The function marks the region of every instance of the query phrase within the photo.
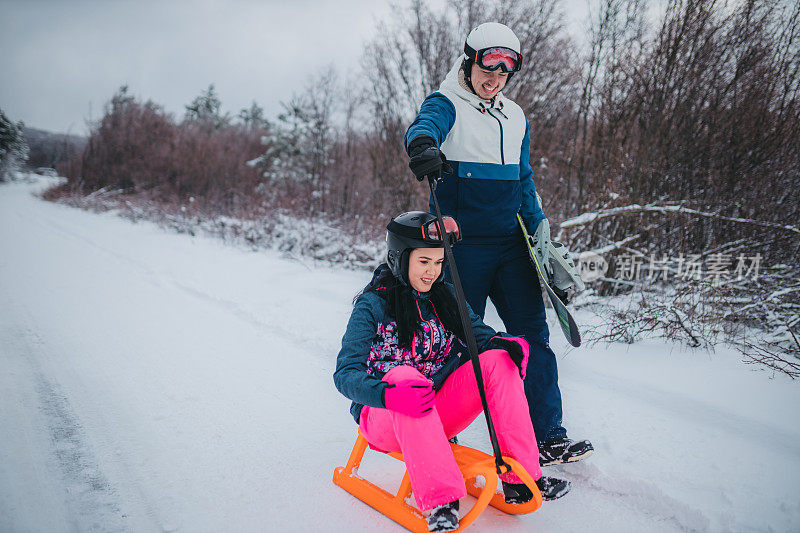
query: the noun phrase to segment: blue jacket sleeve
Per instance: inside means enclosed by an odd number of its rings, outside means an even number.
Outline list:
[[[530,164],[530,137],[529,126],[526,119],[526,130],[523,139],[520,154],[520,180],[522,191],[522,202],[520,213],[529,233],[533,233],[541,220],[546,218],[541,206],[536,197],[536,188],[533,179],[533,173]]]
[[[455,107],[451,101],[442,93],[436,92],[430,95],[424,100],[417,116],[408,129],[405,136],[405,147],[408,148],[410,142],[416,137],[423,135],[433,138],[438,146],[442,144],[453,125],[455,121],[456,114]]]
[[[381,319],[380,297],[372,293],[366,293],[357,299],[342,340],[342,347],[338,355],[336,367],[333,377],[336,388],[345,396],[358,404],[374,407],[384,407],[383,396],[387,383],[376,377],[366,373],[366,362],[376,335],[378,323]]]

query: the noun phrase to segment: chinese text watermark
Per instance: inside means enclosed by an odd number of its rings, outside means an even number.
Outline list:
[[[581,277],[586,283],[604,277],[626,281],[685,280],[705,280],[714,283],[719,283],[732,280],[739,281],[746,279],[757,281],[762,257],[760,253],[749,255],[741,253],[737,255],[718,253],[711,254],[703,260],[702,254],[680,254],[676,256],[663,255],[659,256],[652,254],[648,257],[634,254],[621,254],[616,257],[614,272],[609,272],[609,264],[603,257],[591,252],[584,252],[578,256],[578,269]]]

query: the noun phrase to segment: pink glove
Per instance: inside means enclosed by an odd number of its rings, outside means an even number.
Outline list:
[[[421,417],[431,411],[435,403],[435,396],[431,382],[426,379],[406,379],[390,385],[385,389],[384,396],[384,403],[387,409],[416,418]]]

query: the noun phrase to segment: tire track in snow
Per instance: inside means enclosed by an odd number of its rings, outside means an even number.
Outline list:
[[[126,516],[121,513],[117,500],[117,493],[105,477],[91,451],[86,444],[82,426],[74,414],[66,397],[58,391],[54,384],[37,372],[36,390],[41,402],[41,409],[48,421],[48,428],[51,437],[53,454],[66,486],[68,496],[67,505],[75,512],[78,530],[86,531],[121,532],[130,530],[125,523]]]
[[[94,531],[111,533],[132,531],[126,522],[127,516],[122,513],[117,491],[104,474],[86,439],[85,432],[68,399],[56,384],[45,376],[33,352],[41,350],[42,341],[36,332],[28,329],[16,336],[20,353],[30,366],[34,380],[33,386],[39,401],[39,408],[46,422],[46,430],[50,439],[50,452],[64,483],[65,502],[71,513],[74,529],[81,531]]]

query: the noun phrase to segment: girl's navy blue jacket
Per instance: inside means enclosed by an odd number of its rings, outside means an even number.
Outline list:
[[[381,379],[389,368],[398,364],[410,364],[416,367],[433,382],[435,391],[439,389],[449,375],[462,364],[470,360],[463,342],[441,326],[435,310],[426,293],[413,292],[424,326],[416,335],[415,343],[416,353],[412,355],[411,350],[397,346],[396,323],[388,313],[386,300],[375,291],[367,291],[357,298],[342,341],[342,347],[338,355],[336,369],[333,376],[336,387],[342,394],[353,401],[350,411],[357,423],[363,406],[385,408],[384,392],[388,384]],[[479,352],[488,349],[491,340],[497,333],[483,322],[481,318],[468,309]],[[382,264],[374,273],[372,285],[387,266]],[[425,365],[425,361],[434,361],[437,363]]]

